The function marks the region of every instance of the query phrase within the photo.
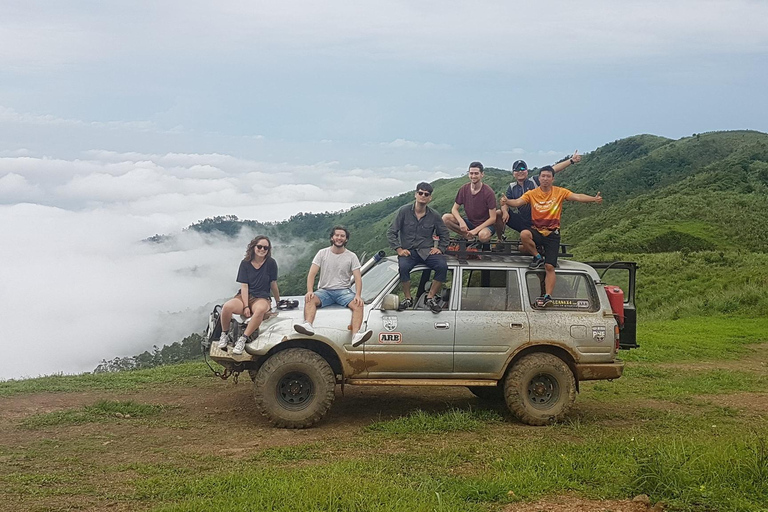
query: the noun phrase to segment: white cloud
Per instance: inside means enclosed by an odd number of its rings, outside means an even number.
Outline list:
[[[499,154],[506,155],[523,155],[527,153],[527,151],[521,148],[512,148],[514,149],[501,151],[500,150]]]
[[[34,125],[49,125],[65,127],[89,127],[112,130],[128,130],[144,132],[162,132],[152,121],[110,121],[106,122],[98,121],[86,121],[78,119],[63,118],[46,114],[20,113],[11,108],[0,105],[0,122]]]
[[[38,186],[30,184],[25,177],[14,173],[9,173],[0,177],[0,202],[18,203],[33,200],[41,196],[41,191]]]
[[[0,269],[0,305],[7,319],[0,334],[6,340],[25,340],[26,349],[0,361],[0,378],[92,370],[102,358],[136,354],[157,344],[171,343],[203,328],[207,312],[200,307],[232,295],[236,291],[235,274],[245,246],[254,233],[244,232],[234,241],[190,232],[179,233],[169,247],[137,242],[160,226],[149,219],[103,211],[75,212],[34,205],[0,206],[0,216],[8,222],[0,223],[0,260],[4,261]],[[288,272],[296,261],[295,249],[281,253],[279,248],[289,241],[273,240],[281,272]],[[177,320],[169,327],[168,313],[174,313]]]

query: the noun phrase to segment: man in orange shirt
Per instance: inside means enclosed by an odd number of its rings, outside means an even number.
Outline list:
[[[527,191],[520,199],[509,199],[503,195],[500,204],[515,207],[519,207],[529,203],[531,207],[532,228],[521,232],[521,244],[523,251],[533,255],[529,268],[534,269],[544,264],[546,273],[545,282],[545,295],[537,300],[537,305],[542,307],[547,305],[552,301],[551,294],[554,290],[556,279],[555,269],[557,261],[560,243],[560,223],[563,201],[569,201],[602,203],[602,198],[599,191],[595,196],[574,193],[567,189],[553,186],[554,176],[554,169],[550,166],[544,166],[540,171],[539,176],[540,184],[539,188]],[[544,246],[544,258],[538,253],[537,246]]]

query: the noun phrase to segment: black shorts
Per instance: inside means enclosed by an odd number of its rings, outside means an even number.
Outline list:
[[[557,261],[560,248],[560,234],[559,229],[553,231],[547,236],[542,235],[540,232],[533,228],[529,229],[532,234],[533,240],[537,247],[542,246],[544,247],[544,251],[545,263],[553,266],[553,267],[557,265]]]
[[[507,226],[515,231],[520,232],[524,230],[532,230],[530,217],[525,217],[519,214],[520,213],[509,212],[509,217],[506,223]]]

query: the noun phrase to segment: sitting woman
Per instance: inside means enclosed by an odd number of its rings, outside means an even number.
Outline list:
[[[218,342],[218,348],[225,349],[227,345],[233,341],[228,331],[233,313],[251,318],[242,336],[236,340],[232,353],[236,355],[242,354],[246,343],[254,332],[258,335],[257,331],[264,317],[271,309],[270,289],[277,303],[281,300],[277,283],[278,269],[277,264],[271,256],[271,242],[267,236],[257,236],[248,244],[245,256],[240,265],[236,281],[241,284],[240,291],[231,299],[223,305],[220,321],[222,328],[221,336]]]

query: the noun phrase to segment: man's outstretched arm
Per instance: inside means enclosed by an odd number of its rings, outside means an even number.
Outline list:
[[[526,196],[516,199],[510,199],[503,195],[500,200],[502,206],[506,205],[513,207],[518,207],[522,206],[528,202],[523,198]]]
[[[566,198],[566,200],[580,202],[584,203],[589,202],[593,202],[602,203],[601,193],[597,192],[596,196],[591,196],[584,194],[570,193]]]

